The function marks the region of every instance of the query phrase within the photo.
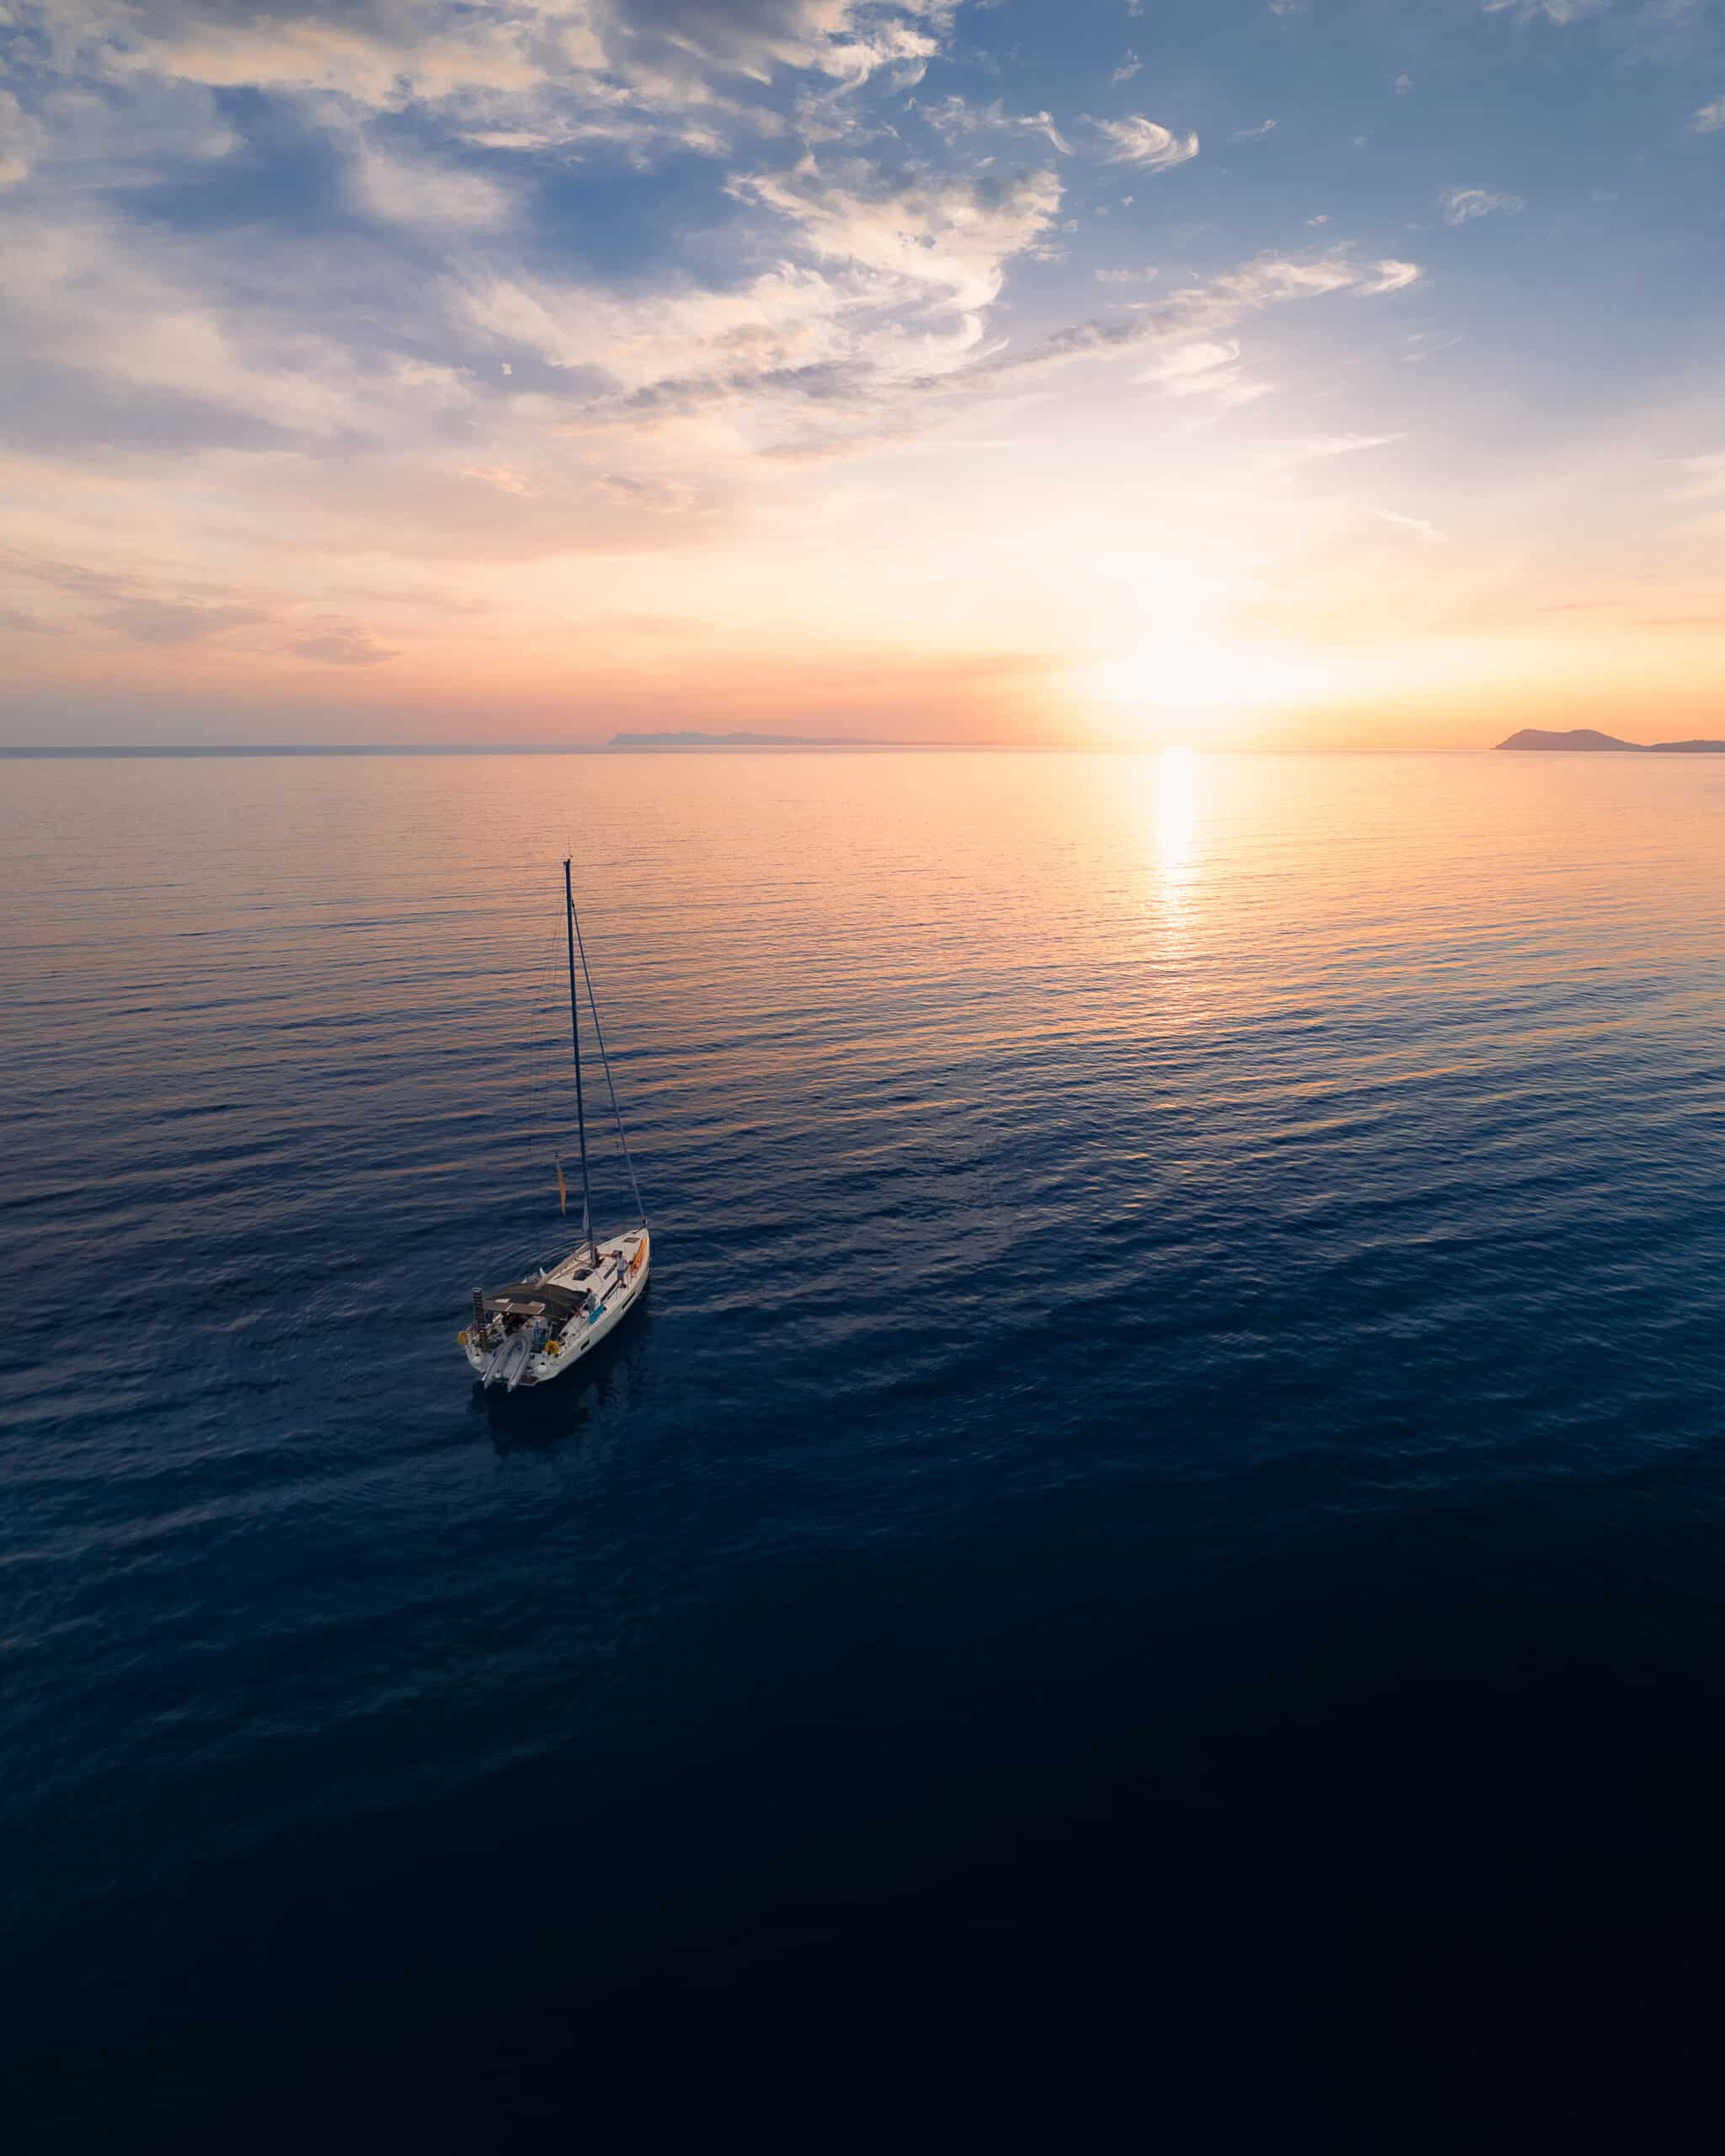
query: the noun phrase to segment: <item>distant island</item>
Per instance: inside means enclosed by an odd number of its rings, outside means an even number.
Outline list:
[[[613,734],[608,745],[613,748],[697,746],[793,746],[797,747],[877,746],[884,744],[842,737],[798,736],[742,731],[718,734],[698,731],[674,731],[651,733],[624,732]]]
[[[1498,750],[1526,751],[1662,753],[1669,754],[1725,754],[1725,740],[1701,739],[1644,744],[1632,743],[1589,728],[1554,731],[1530,728],[1522,729],[1495,746]]]

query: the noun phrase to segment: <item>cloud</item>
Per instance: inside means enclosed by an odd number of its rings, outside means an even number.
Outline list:
[[[32,157],[41,139],[41,129],[24,113],[15,96],[0,88],[0,187],[12,187],[24,179],[29,173]]]
[[[34,616],[7,614],[5,627],[86,635],[93,629],[104,630],[142,648],[167,648],[197,643],[267,619],[264,609],[234,601],[216,587],[152,565],[147,570],[101,567],[89,560],[64,560],[39,548],[21,547],[0,551],[0,569],[70,612],[56,624]]]
[[[1259,257],[1234,272],[1130,307],[1124,318],[1082,320],[1012,350],[946,334],[908,334],[919,311],[913,308],[897,334],[850,324],[830,284],[818,277],[809,303],[822,326],[806,357],[793,361],[784,356],[784,334],[734,347],[730,362],[716,364],[709,339],[686,346],[687,373],[658,372],[626,396],[598,398],[578,428],[658,427],[727,416],[756,457],[802,464],[905,446],[965,411],[1076,364],[1140,355],[1140,382],[1170,397],[1204,396],[1221,408],[1258,399],[1274,386],[1246,375],[1231,332],[1250,316],[1275,305],[1332,294],[1365,296],[1401,289],[1419,274],[1412,264],[1358,262],[1335,252],[1316,259]],[[1051,214],[1051,196],[1036,205],[1038,221]]]
[[[1704,134],[1725,131],[1725,93],[1696,110],[1690,124],[1692,131]]]
[[[390,528],[417,552],[441,524],[450,543],[505,544],[508,554],[589,543],[607,526],[580,510],[546,443],[628,429],[651,459],[680,455],[672,428],[697,422],[710,430],[689,452],[731,461],[777,452],[820,410],[826,441],[924,428],[939,384],[981,380],[991,315],[1012,262],[1035,253],[1050,235],[1061,199],[1055,173],[884,171],[875,160],[807,158],[791,167],[739,174],[730,192],[778,227],[761,235],[782,259],[753,278],[703,289],[669,275],[624,291],[547,271],[528,277],[490,237],[491,196],[434,202],[450,252],[431,280],[412,257],[354,239],[281,237],[265,266],[256,227],[189,240],[77,222],[0,233],[0,252],[15,244],[18,343],[86,425],[95,417],[98,369],[115,430],[142,448],[216,445],[291,454],[342,449],[339,462],[270,467],[270,484],[337,506],[353,530]],[[1383,272],[1286,270],[1298,289],[1386,288]],[[369,184],[410,194],[425,164],[393,144]],[[644,479],[633,510],[688,500],[650,490],[666,472],[618,469],[613,478]],[[387,501],[355,457],[388,456]],[[966,108],[980,131],[997,131],[993,109]],[[596,496],[622,514],[632,507],[614,483]],[[999,116],[1028,134],[1047,115]]]
[[[1445,224],[1452,227],[1493,214],[1518,214],[1525,208],[1524,199],[1516,195],[1496,193],[1480,188],[1451,189],[1440,197]]]
[[[494,275],[476,267],[459,296],[468,330],[569,382],[553,423],[572,422],[583,410],[625,397],[644,403],[670,385],[690,380],[741,381],[831,364],[845,355],[851,317],[871,301],[887,307],[892,294],[875,280],[859,278],[849,287],[814,266],[784,259],[774,269],[727,289],[676,284],[635,294],[610,292],[585,284]]]
[[[1483,0],[1483,12],[1489,13],[1510,13],[1524,21],[1540,16],[1558,25],[1567,25],[1600,12],[1609,4],[1609,0]]]
[[[1363,451],[1389,445],[1406,438],[1402,434],[1396,433],[1372,435],[1349,433],[1297,437],[1278,445],[1281,454],[1294,461],[1303,462],[1320,460]]]
[[[677,146],[717,155],[739,134],[782,127],[766,95],[779,77],[798,76],[842,96],[878,77],[901,88],[918,82],[948,31],[954,0],[350,0],[338,12],[316,0],[286,0],[241,11],[216,0],[40,0],[57,43],[107,79],[175,81],[307,99],[336,97],[355,115],[431,109],[494,147],[531,151],[590,143],[610,145],[636,158]]]
[[[1411,74],[1404,72],[1396,77],[1392,85],[1393,93],[1397,95],[1406,95],[1411,93],[1414,87],[1414,80]]]
[[[1692,498],[1706,498],[1725,494],[1725,451],[1681,459],[1682,467],[1689,476],[1689,483],[1683,491]]]
[[[1114,70],[1110,77],[1110,83],[1115,85],[1122,84],[1134,78],[1142,69],[1143,62],[1135,51],[1129,48],[1121,64]]]
[[[104,624],[134,643],[152,646],[167,646],[196,641],[234,627],[253,624],[264,617],[257,610],[243,606],[200,606],[139,598],[101,616]]]
[[[1196,340],[1175,346],[1158,355],[1151,366],[1133,377],[1140,385],[1163,387],[1189,381],[1232,364],[1240,357],[1237,341]]]
[[[1135,380],[1171,394],[1210,393],[1233,404],[1255,400],[1273,387],[1234,371],[1240,350],[1226,334],[1249,317],[1283,303],[1344,293],[1366,298],[1407,289],[1420,275],[1417,265],[1391,260],[1360,264],[1339,252],[1316,258],[1258,257],[1238,270],[1169,294],[1162,301],[1137,303],[1127,321],[1091,319],[1055,333],[1026,350],[980,360],[969,372],[984,378],[1045,371],[1079,361],[1122,356],[1145,346],[1164,347]]]
[[[987,323],[1012,261],[1039,251],[1057,215],[1061,189],[1055,173],[884,171],[869,159],[808,157],[792,168],[736,176],[729,189],[738,201],[768,216],[762,237],[782,257],[774,268],[732,287],[612,293],[543,280],[476,275],[463,296],[471,324],[494,344],[547,365],[569,382],[556,431],[576,444],[604,437],[610,470],[597,487],[605,501],[642,513],[708,510],[711,499],[666,491],[665,462],[687,451],[717,469],[851,453],[916,436],[937,423],[932,400],[986,351]],[[486,458],[483,475],[494,488],[493,464],[519,469],[515,460]],[[625,443],[634,466],[617,465]]]
[[[383,646],[367,631],[357,627],[333,627],[323,632],[290,641],[286,648],[294,655],[314,663],[345,667],[371,667],[400,654]]]
[[[1277,125],[1276,119],[1271,118],[1256,126],[1237,130],[1228,137],[1231,141],[1240,142],[1261,139],[1274,131]]]
[[[1055,332],[1024,350],[978,360],[970,372],[983,378],[1044,371],[1081,360],[1108,359],[1149,344],[1188,345],[1217,337],[1252,315],[1282,303],[1343,293],[1368,297],[1402,290],[1420,275],[1417,265],[1391,261],[1359,264],[1340,252],[1316,258],[1257,257],[1239,269],[1140,305],[1126,321],[1090,319]]]
[[[514,467],[499,465],[468,465],[462,467],[462,476],[493,488],[500,493],[520,499],[535,499],[543,492],[543,488]]]
[[[596,490],[608,500],[656,515],[677,515],[697,506],[697,489],[687,483],[663,478],[651,479],[628,474],[607,472],[598,475],[594,482]]]
[[[286,448],[362,437],[398,438],[452,396],[448,369],[420,381],[377,351],[379,322],[395,321],[405,342],[409,322],[423,321],[422,279],[405,259],[268,242],[254,229],[187,236],[92,214],[76,195],[0,221],[0,280],[8,291],[8,419],[13,440],[64,448]]]
[[[1011,175],[892,175],[857,160],[825,172],[811,158],[792,172],[758,175],[733,183],[734,194],[777,212],[796,227],[800,240],[819,260],[865,272],[879,281],[870,298],[876,306],[893,299],[974,315],[999,296],[1006,260],[1028,248],[1052,227],[1062,195],[1057,174],[1044,170]]]
[[[1448,536],[1429,521],[1396,512],[1381,510],[1374,512],[1381,520],[1408,531],[1426,543],[1433,545],[1446,545],[1450,543]]]
[[[1204,396],[1228,409],[1245,405],[1271,393],[1278,385],[1252,375],[1240,365],[1241,348],[1237,339],[1218,342],[1201,340],[1163,352],[1134,381],[1174,397]],[[1401,434],[1372,435],[1350,435],[1297,436],[1276,444],[1268,460],[1273,465],[1291,466],[1370,450],[1405,439]]]
[[[998,99],[985,105],[972,104],[959,93],[949,93],[939,105],[921,108],[928,124],[947,136],[990,131],[1018,132],[1039,136],[1060,154],[1072,154],[1072,146],[1060,135],[1049,114],[1044,110],[1026,115],[1008,114]]]
[[[1258,257],[1242,269],[1216,280],[1210,290],[1252,310],[1281,300],[1324,296],[1332,292],[1351,291],[1368,297],[1403,290],[1421,275],[1418,265],[1392,259],[1359,265],[1340,251],[1315,258]]]
[[[1156,388],[1167,396],[1183,398],[1204,397],[1228,409],[1250,403],[1270,392],[1272,384],[1252,380],[1237,365],[1241,350],[1236,341],[1195,340],[1161,352],[1148,367],[1133,377],[1138,385]]]
[[[846,39],[832,42],[814,63],[821,71],[849,86],[859,85],[879,70],[889,70],[897,87],[911,87],[921,80],[928,63],[941,50],[938,40],[900,20],[877,24]]]
[[[455,169],[427,158],[405,156],[361,141],[356,145],[352,178],[355,199],[366,213],[385,222],[419,228],[477,228],[500,224],[509,211],[510,199],[507,191],[483,175]]]
[[[393,0],[353,0],[335,20],[313,0],[236,13],[216,0],[168,0],[168,4],[101,8],[100,0],[58,0],[61,13],[102,16],[136,48],[137,65],[231,86],[303,85],[339,90],[360,100],[393,105],[406,93],[423,99],[478,89],[509,93],[550,79],[606,75],[660,91],[710,76],[763,81],[777,70],[816,70],[841,79],[929,55],[951,9],[909,0],[880,9],[851,0],[422,0],[407,8]]]
[[[1102,152],[1103,162],[1155,172],[1166,170],[1196,157],[1200,147],[1196,132],[1183,137],[1142,115],[1131,115],[1118,120],[1088,120],[1108,147]]]

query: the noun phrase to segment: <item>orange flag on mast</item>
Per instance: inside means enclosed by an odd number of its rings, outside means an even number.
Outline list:
[[[554,1155],[556,1179],[559,1193],[560,1212],[566,1215],[567,1205],[567,1192],[563,1174],[561,1167],[560,1155]]]

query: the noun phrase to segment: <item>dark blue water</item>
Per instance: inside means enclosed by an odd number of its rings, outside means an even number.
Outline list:
[[[216,2140],[488,2148],[668,2131],[975,2142],[1007,2122],[1194,2148],[1552,2146],[1626,2095],[1643,2128],[1710,2040],[1724,1891],[1713,1848],[1725,1811],[1725,764],[1616,759],[676,756],[10,765],[3,773],[6,1352],[0,1358],[0,1836],[8,2106],[30,2147]],[[550,1151],[569,1142],[556,862],[574,840],[592,963],[656,1240],[649,1300],[590,1368],[533,1398],[476,1395],[455,1342],[470,1284],[561,1249]]]

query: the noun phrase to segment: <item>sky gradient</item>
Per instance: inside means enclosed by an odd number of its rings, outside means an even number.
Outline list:
[[[1008,0],[864,6],[846,0],[365,0],[350,7],[0,0],[0,742],[598,742],[619,728],[740,728],[895,739],[1394,747],[1483,745],[1519,724],[1595,724],[1642,739],[1725,731],[1725,9],[1717,0]]]

